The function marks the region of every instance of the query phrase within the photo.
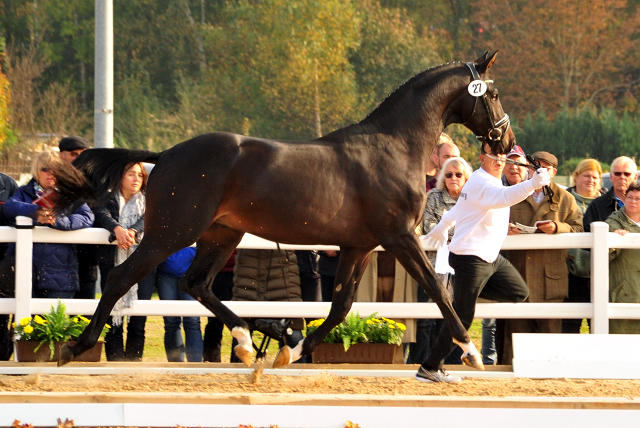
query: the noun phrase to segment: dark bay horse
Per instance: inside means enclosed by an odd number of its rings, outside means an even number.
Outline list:
[[[450,123],[462,123],[484,141],[489,141],[494,154],[508,153],[515,140],[493,84],[482,80],[497,55],[485,55],[473,62],[447,64],[421,72],[399,87],[362,121],[312,141],[281,141],[224,133],[205,134],[181,143],[161,153],[120,149],[87,149],[74,163],[101,196],[118,186],[126,165],[139,161],[156,163],[148,181],[144,238],[135,252],[109,274],[106,288],[89,325],[75,345],[63,347],[58,365],[63,365],[94,345],[116,301],[155,267],[176,251],[197,242],[197,253],[193,264],[180,282],[180,288],[197,299],[227,326],[239,343],[233,350],[245,364],[250,365],[253,352],[247,324],[217,299],[211,291],[212,282],[245,234],[250,233],[276,242],[294,244],[325,244],[341,246],[331,309],[325,322],[294,348],[281,348],[273,367],[284,366],[313,351],[331,329],[343,320],[352,306],[356,289],[373,250],[378,244],[394,255],[413,278],[417,280],[439,307],[456,343],[471,346],[469,336],[453,309],[452,300],[438,281],[415,232],[426,204],[425,173],[427,164],[440,134]],[[471,82],[485,86],[486,93],[473,95]],[[465,362],[477,368],[483,368],[477,357]]]

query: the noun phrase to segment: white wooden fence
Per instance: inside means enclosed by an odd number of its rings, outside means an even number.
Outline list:
[[[609,248],[640,248],[640,234],[629,234],[624,237],[608,232],[608,224],[597,222],[591,225],[591,233],[560,234],[556,235],[536,234],[508,236],[503,245],[502,249],[533,249],[590,248],[592,257],[592,303],[478,303],[475,317],[486,318],[529,318],[592,319],[591,332],[597,334],[608,334],[608,319],[640,319],[640,304],[608,303],[608,284]],[[34,243],[63,243],[108,244],[108,232],[103,229],[86,229],[75,231],[59,231],[46,227],[32,227],[31,218],[17,217],[18,228],[0,227],[0,242],[16,242],[16,298],[0,299],[0,314],[15,314],[17,320],[35,314],[48,312],[52,303],[51,299],[31,299],[32,250]],[[224,303],[240,317],[326,317],[330,307],[329,302],[242,302],[233,301]],[[441,318],[440,311],[434,303],[364,303],[356,302],[352,310],[364,316],[374,313],[390,318]],[[210,312],[196,301],[136,301],[133,306],[119,312],[127,315],[212,316]],[[97,300],[63,299],[69,314],[92,314],[96,308]],[[246,234],[238,248],[275,249],[277,244]],[[339,250],[333,246],[305,246],[280,244],[281,249],[310,249]]]

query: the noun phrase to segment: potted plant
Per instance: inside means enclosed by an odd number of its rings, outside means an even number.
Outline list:
[[[32,317],[24,318],[18,323],[12,323],[17,338],[16,343],[16,353],[18,361],[24,362],[41,361],[52,361],[57,359],[58,352],[63,343],[68,341],[75,342],[91,320],[81,315],[75,316],[66,315],[66,306],[59,301],[55,309],[52,305],[49,313]],[[77,357],[75,361],[89,361],[96,362],[100,361],[103,342],[99,341],[95,346]],[[110,327],[106,324],[100,336],[103,337]],[[46,343],[49,346],[43,347]]]
[[[407,328],[404,324],[383,317],[377,318],[375,313],[367,317],[362,317],[358,314],[350,313],[341,324],[332,329],[322,342],[313,352],[313,363],[394,363],[394,357],[402,342],[402,337]],[[307,334],[313,333],[325,320],[317,319],[309,323],[307,327]]]

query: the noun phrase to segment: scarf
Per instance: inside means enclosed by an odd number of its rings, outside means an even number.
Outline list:
[[[143,193],[137,191],[127,203],[119,190],[116,195],[119,205],[119,225],[127,230],[143,216],[145,211],[145,197]],[[137,299],[138,284],[136,283],[131,287],[127,293],[116,302],[113,311],[117,311],[122,309],[131,307]],[[137,245],[134,245],[126,249],[119,247],[116,250],[114,267],[121,264],[136,250]],[[122,325],[123,315],[114,315],[112,318],[113,325],[118,326]],[[141,233],[137,237],[137,241],[143,238]]]

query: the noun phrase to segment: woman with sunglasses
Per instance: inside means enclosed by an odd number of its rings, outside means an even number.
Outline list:
[[[463,187],[471,174],[471,168],[463,158],[455,157],[447,160],[442,167],[437,177],[436,187],[427,193],[427,201],[422,224],[422,233],[425,234],[431,231],[440,220],[443,214],[451,209],[456,203]],[[416,342],[410,346],[409,363],[420,364],[425,361],[436,339],[443,322],[441,319],[418,319],[416,329]],[[422,288],[418,286],[418,294],[417,298],[419,302],[427,302],[431,301]],[[451,364],[460,364],[460,355],[452,353],[444,363]],[[451,291],[450,276],[442,274],[437,274],[441,282]],[[436,251],[428,251],[427,255],[432,265],[435,266],[436,256]],[[454,227],[448,230],[450,242],[454,232]]]
[[[92,226],[94,222],[94,214],[85,203],[70,216],[56,216],[47,196],[55,192],[56,180],[55,172],[74,167],[63,162],[55,151],[48,149],[39,154],[33,161],[31,173],[33,177],[26,185],[19,188],[16,194],[5,203],[4,208],[5,217],[10,222],[14,222],[17,216],[24,216],[32,218],[36,226],[47,226],[60,230],[75,230]],[[32,293],[35,298],[73,298],[79,288],[78,275],[78,264],[75,245],[55,243],[33,243],[33,262]],[[6,273],[6,263],[13,265],[15,261],[15,243],[11,243],[7,251],[7,257],[0,269],[3,283],[10,283],[14,276]]]
[[[640,260],[640,249],[628,248],[630,249],[610,249],[609,281],[610,295],[610,303],[640,303],[640,273],[638,269],[638,260]],[[609,227],[609,231],[624,236],[630,233],[640,233],[640,184],[632,183],[628,186],[624,199],[624,206],[619,210],[614,212],[605,220]],[[640,320],[611,319],[609,323],[609,333],[616,334],[640,334]]]

